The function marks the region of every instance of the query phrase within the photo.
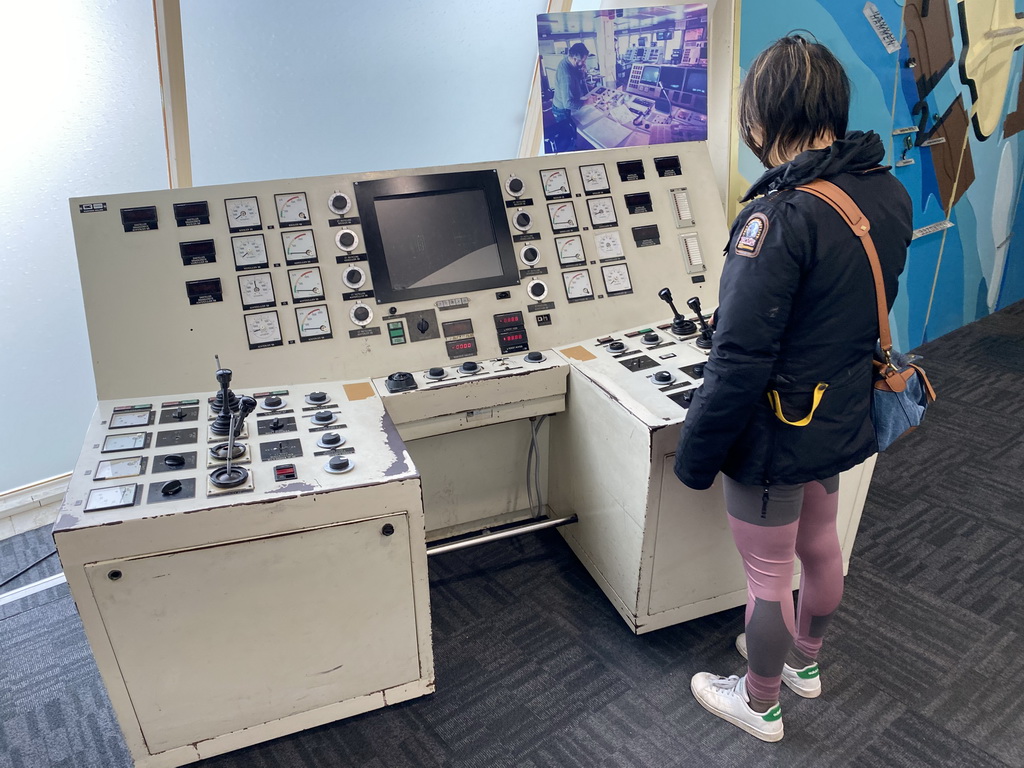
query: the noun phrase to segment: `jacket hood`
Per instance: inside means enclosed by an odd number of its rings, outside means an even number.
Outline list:
[[[789,162],[768,170],[754,183],[740,201],[746,202],[757,196],[795,187],[818,178],[830,178],[843,173],[863,171],[879,166],[885,153],[880,137],[873,131],[866,132],[854,131],[824,149],[805,151]]]

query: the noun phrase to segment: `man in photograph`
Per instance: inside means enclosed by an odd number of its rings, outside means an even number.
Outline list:
[[[583,43],[575,43],[569,49],[557,68],[552,108],[554,120],[554,144],[557,152],[576,150],[577,131],[573,113],[584,105],[588,90],[586,80],[586,62],[590,52]]]

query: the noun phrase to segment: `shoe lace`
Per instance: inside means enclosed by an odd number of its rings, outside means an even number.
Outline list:
[[[739,676],[733,675],[726,677],[722,677],[711,682],[712,686],[719,689],[724,693],[731,692],[735,694],[740,680]]]

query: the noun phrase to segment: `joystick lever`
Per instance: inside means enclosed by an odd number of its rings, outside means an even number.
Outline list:
[[[687,306],[696,314],[701,331],[701,335],[695,342],[698,347],[702,349],[710,349],[712,345],[712,336],[713,330],[708,324],[701,312],[701,304],[698,297],[693,297],[687,300]]]
[[[673,302],[672,294],[669,288],[665,287],[659,291],[658,295],[660,299],[668,303],[673,313],[673,318],[671,328],[671,332],[676,335],[689,335],[695,333],[697,329],[693,321],[688,320],[679,313]]]

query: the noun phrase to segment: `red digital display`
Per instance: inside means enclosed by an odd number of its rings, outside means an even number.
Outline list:
[[[521,328],[525,325],[523,316],[521,312],[514,312],[495,315],[494,317],[496,329],[500,332],[505,329],[510,328],[517,327]]]
[[[477,355],[477,347],[475,338],[469,338],[458,340],[447,340],[445,343],[448,356],[451,359],[467,357],[472,357]]]

